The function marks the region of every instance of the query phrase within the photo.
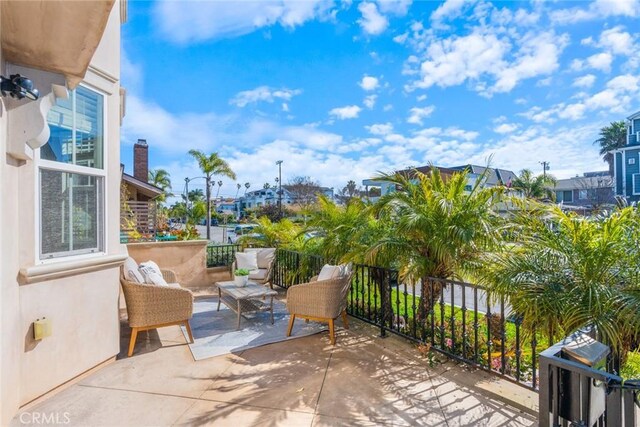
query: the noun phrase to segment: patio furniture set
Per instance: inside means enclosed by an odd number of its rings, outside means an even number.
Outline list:
[[[193,295],[191,291],[180,286],[174,271],[162,269],[151,260],[139,265],[130,256],[122,266],[120,279],[125,300],[129,324],[132,331],[127,355],[132,357],[138,332],[168,326],[178,325],[185,327],[191,344],[194,340],[189,322],[193,314]],[[317,276],[313,277],[309,282],[291,286],[287,291],[287,310],[290,316],[286,336],[290,337],[296,318],[328,324],[331,344],[335,344],[335,319],[341,316],[344,327],[348,330],[348,323],[346,311],[347,297],[351,283],[352,269],[350,265],[325,265]],[[241,328],[241,319],[247,314],[258,311],[269,311],[271,323],[274,323],[273,307],[274,297],[278,294],[270,282],[276,252],[276,248],[249,249],[235,254],[236,258],[232,266],[232,276],[234,280],[217,282],[218,298],[217,311],[219,311],[222,303],[237,314],[237,329]],[[244,284],[235,280],[235,268],[249,270],[248,282]]]

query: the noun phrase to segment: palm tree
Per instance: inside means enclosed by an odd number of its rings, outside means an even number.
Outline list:
[[[484,282],[494,294],[507,296],[513,309],[523,320],[523,325],[530,333],[539,328],[547,335],[550,346],[560,336],[565,336],[580,328],[593,326],[601,340],[611,345],[619,352],[628,348],[629,338],[638,335],[640,323],[637,315],[640,299],[638,272],[636,268],[638,252],[632,242],[638,226],[637,215],[632,208],[625,208],[605,217],[585,218],[573,213],[566,213],[556,206],[546,206],[528,201],[510,221],[512,240],[505,242],[496,253],[486,254],[482,276]]]
[[[189,153],[198,163],[200,168],[206,179],[206,213],[207,239],[210,240],[211,212],[211,180],[213,176],[220,175],[226,176],[235,180],[236,176],[226,161],[219,157],[218,153],[214,152],[208,155],[199,150],[191,149]]]
[[[610,174],[613,175],[613,155],[610,151],[618,149],[626,145],[627,131],[625,121],[617,121],[615,122],[611,122],[610,125],[601,128],[598,139],[594,141],[594,145],[599,145],[600,149],[599,154],[603,156],[603,161],[608,162]]]
[[[245,196],[247,191],[250,187],[250,184],[251,183],[247,182],[244,184],[245,190]]]
[[[512,187],[521,191],[526,198],[539,199],[554,199],[554,192],[552,188],[555,186],[556,180],[553,176],[548,174],[534,175],[530,169],[523,169],[517,178],[513,180]]]
[[[242,186],[240,183],[237,183],[237,190],[235,198],[237,199],[238,198],[238,194]]]
[[[163,193],[157,197],[157,201],[164,202],[167,196],[170,196],[171,185],[170,174],[166,170],[162,169],[155,169],[149,171],[148,178],[149,182],[158,188],[162,189]]]
[[[500,237],[500,218],[493,209],[500,200],[504,189],[500,187],[483,187],[487,173],[478,179],[469,191],[465,190],[468,184],[468,172],[455,173],[444,181],[437,168],[432,168],[427,175],[416,171],[411,174],[382,175],[379,180],[389,182],[394,185],[397,191],[382,195],[373,207],[375,215],[386,219],[391,225],[392,232],[383,233],[370,247],[367,253],[369,257],[379,257],[396,260],[401,279],[414,284],[420,283],[422,287],[421,314],[423,319],[431,308],[438,289],[430,284],[430,278],[460,278],[468,272],[484,251],[492,247]]]

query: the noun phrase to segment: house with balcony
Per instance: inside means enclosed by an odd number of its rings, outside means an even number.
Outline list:
[[[8,425],[20,408],[94,368],[115,359],[119,351],[120,332],[118,318],[119,268],[126,257],[126,250],[118,241],[120,170],[120,129],[124,91],[120,86],[120,26],[126,19],[126,2],[122,0],[102,0],[86,2],[39,1],[3,2],[0,25],[0,68],[3,78],[13,80],[17,74],[30,80],[40,96],[10,96],[3,83],[0,120],[0,222],[2,226],[0,255],[0,425]]]
[[[615,189],[615,194],[623,198],[629,202],[640,202],[640,110],[627,118],[627,138],[626,145],[619,149],[612,151],[613,158]]]
[[[581,210],[586,213],[599,210],[604,207],[615,205],[614,181],[608,171],[598,171],[596,172],[586,172],[581,176],[557,180],[554,190],[556,197],[556,202],[562,204],[564,208]]]

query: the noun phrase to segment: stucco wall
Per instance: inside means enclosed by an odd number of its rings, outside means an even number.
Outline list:
[[[118,295],[119,289],[118,266],[98,267],[97,271],[80,271],[63,279],[47,279],[29,283],[18,280],[19,272],[44,264],[38,259],[37,176],[37,160],[17,161],[5,154],[8,141],[6,99],[0,98],[0,214],[1,233],[0,250],[0,425],[7,425],[20,406],[118,354],[119,348]],[[103,93],[106,99],[105,140],[105,251],[107,256],[125,253],[127,249],[119,243],[120,121],[119,71],[120,67],[120,37],[119,6],[115,3],[103,39],[94,56],[93,66],[86,73],[85,84]],[[43,315],[52,320],[53,334],[37,343],[32,340],[32,322]],[[106,255],[97,254],[84,257],[91,262],[99,265]],[[62,266],[69,260],[62,258],[48,264]],[[0,57],[1,72],[5,75],[7,65]]]
[[[181,286],[189,288],[204,288],[212,286],[217,281],[230,279],[229,271],[224,268],[206,268],[206,247],[207,243],[204,239],[196,241],[157,242],[131,243],[127,245],[128,253],[138,264],[150,260],[156,262],[160,268],[174,270]]]

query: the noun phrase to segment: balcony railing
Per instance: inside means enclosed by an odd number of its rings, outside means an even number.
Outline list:
[[[534,390],[537,385],[537,333],[523,331],[521,320],[510,313],[510,307],[507,300],[491,298],[490,293],[479,285],[431,277],[425,286],[413,285],[400,281],[398,271],[365,265],[354,265],[354,271],[347,309],[349,314],[379,327],[381,336],[391,333],[399,335],[420,344],[421,348],[432,349],[459,361],[475,366]],[[294,284],[306,282],[318,273],[325,263],[322,257],[279,249],[277,253],[273,279],[275,285],[286,288]]]
[[[222,245],[211,245],[207,246],[207,268],[218,267],[231,266],[235,259],[235,253],[241,249],[241,246],[237,244],[226,244]]]
[[[547,349],[540,354],[539,423],[541,427],[568,425],[575,426],[637,427],[639,424],[640,380],[624,380],[620,377],[602,370],[592,368],[585,364],[570,360],[561,357],[562,348],[576,340],[578,333]]]

